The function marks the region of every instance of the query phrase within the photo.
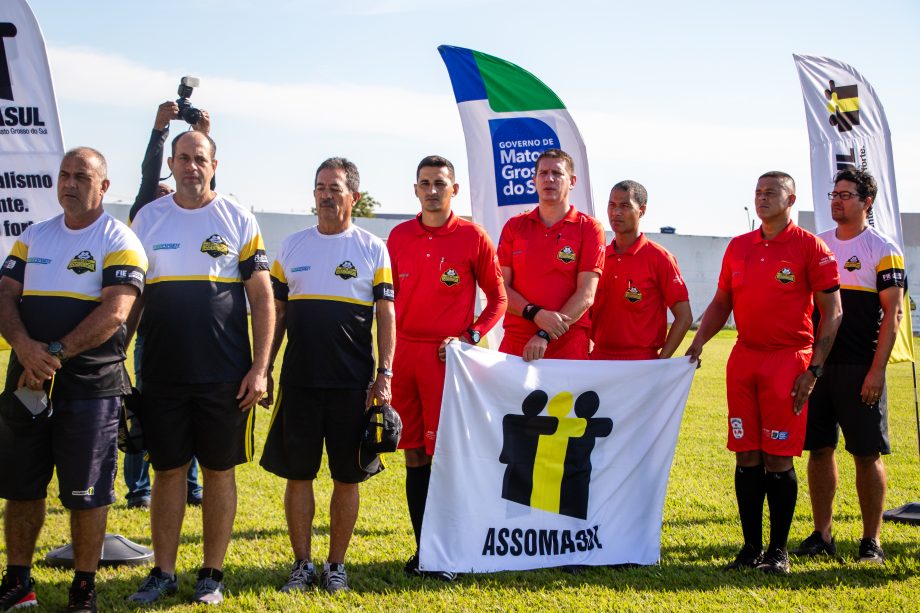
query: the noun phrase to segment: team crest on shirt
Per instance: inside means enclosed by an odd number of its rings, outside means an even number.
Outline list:
[[[345,260],[336,267],[334,274],[344,280],[358,277],[358,272],[355,266],[351,261]]]
[[[71,270],[78,275],[88,272],[95,272],[96,268],[96,262],[90,251],[85,250],[80,252],[71,260],[67,266],[67,270]]]
[[[460,281],[460,277],[458,272],[453,268],[449,268],[440,276],[440,281],[449,287],[458,284]]]
[[[226,239],[217,234],[213,234],[202,243],[200,251],[209,255],[215,259],[228,254],[229,250]]]
[[[632,284],[631,279],[628,283],[627,289],[623,297],[628,301],[632,303],[636,303],[642,300],[642,293],[637,287]]]
[[[732,430],[732,434],[735,439],[738,440],[742,439],[744,436],[744,431],[743,422],[741,418],[734,417],[730,419],[730,426]]]
[[[795,276],[791,269],[787,267],[783,267],[775,276],[776,280],[783,284],[791,283],[795,281]]]
[[[567,264],[575,261],[576,257],[577,257],[575,251],[569,246],[564,246],[557,254],[557,258]]]
[[[854,255],[847,260],[844,264],[844,268],[848,271],[852,272],[861,269],[861,263],[858,258],[858,257]]]

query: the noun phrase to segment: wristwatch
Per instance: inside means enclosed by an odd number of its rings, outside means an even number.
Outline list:
[[[64,353],[64,348],[63,344],[59,341],[53,341],[48,344],[47,349],[48,353],[57,358],[63,363],[66,359]]]
[[[393,377],[393,370],[392,370],[388,368],[379,367],[381,368],[377,368],[377,373],[386,377]]]
[[[481,338],[481,334],[477,329],[470,328],[467,332],[472,344],[476,345],[480,342]]]
[[[809,365],[807,369],[809,371],[813,374],[816,379],[822,377],[824,369],[822,365]]]
[[[549,342],[551,339],[549,335],[545,330],[541,329],[539,329],[535,334],[539,337]]]

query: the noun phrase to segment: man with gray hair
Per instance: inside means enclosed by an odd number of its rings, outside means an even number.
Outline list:
[[[324,442],[333,483],[330,511],[329,553],[320,578],[321,587],[330,593],[349,589],[344,564],[346,552],[359,511],[359,484],[374,474],[360,465],[357,457],[367,409],[374,404],[389,405],[395,338],[395,319],[393,281],[389,257],[383,241],[351,223],[352,206],[360,199],[358,168],[346,158],[329,158],[321,164],[316,173],[314,195],[319,224],[286,237],[271,268],[276,316],[270,363],[274,361],[286,333],[288,339],[282,366],[278,396],[261,461],[263,468],[287,480],[284,504],[294,561],[283,592],[304,591],[317,582],[317,573],[312,561],[311,536],[315,507],[313,483],[321,466]],[[377,356],[376,375],[371,325],[377,315]],[[269,379],[269,395],[264,404],[270,404],[274,383]]]
[[[649,240],[638,228],[646,210],[648,196],[645,187],[634,181],[626,180],[618,183],[611,189],[607,210],[609,222],[615,234],[614,239],[606,249],[604,270],[591,311],[592,345],[591,360],[639,360],[671,357],[683,339],[693,321],[687,289],[674,257],[663,247]],[[669,331],[667,324],[667,309],[671,310],[675,319]]]
[[[117,460],[116,438],[123,396],[131,392],[125,366],[127,338],[125,322],[145,282],[147,259],[138,238],[123,224],[104,212],[101,201],[109,186],[104,156],[94,149],[83,147],[67,151],[61,163],[57,182],[58,198],[64,214],[28,227],[14,245],[3,266],[4,273],[0,281],[0,332],[13,345],[0,410],[0,497],[7,499],[4,525],[7,565],[0,588],[0,611],[37,605],[31,568],[36,542],[45,519],[47,486],[56,470],[60,502],[69,510],[75,570],[67,611],[96,611],[95,576],[104,539],[108,507],[115,501],[114,484]]]

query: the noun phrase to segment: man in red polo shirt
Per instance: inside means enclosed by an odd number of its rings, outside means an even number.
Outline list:
[[[499,349],[505,353],[521,356],[526,362],[542,358],[587,359],[590,328],[589,310],[592,304],[604,262],[604,232],[598,220],[578,211],[569,202],[569,193],[576,181],[572,157],[560,149],[547,149],[540,154],[535,165],[535,182],[540,204],[534,210],[511,218],[504,226],[499,243],[498,256],[508,297],[508,308],[504,321],[504,337]]]
[[[451,211],[451,200],[459,191],[451,162],[441,156],[428,156],[418,166],[415,193],[421,204],[421,212],[415,219],[398,225],[390,234],[387,242],[393,272],[397,329],[397,345],[394,359],[393,404],[404,422],[400,448],[404,449],[407,469],[406,493],[410,516],[418,548],[438,425],[445,375],[444,348],[452,339],[477,344],[504,314],[507,300],[493,244],[480,226],[460,218]],[[406,574],[452,580],[455,576],[449,572],[427,573],[419,571],[417,550],[405,565]],[[476,318],[477,285],[483,290],[488,302],[480,315]]]
[[[739,337],[726,366],[726,383],[728,403],[728,448],[736,454],[735,489],[745,544],[727,569],[751,567],[770,573],[789,573],[786,545],[796,503],[798,487],[792,457],[801,455],[805,435],[807,400],[829,354],[842,317],[837,266],[834,256],[822,240],[796,226],[791,220],[791,208],[796,199],[794,181],[788,174],[773,170],[759,177],[755,193],[756,213],[763,223],[759,229],[733,239],[726,250],[715,296],[705,312],[699,329],[687,352],[693,362],[699,360],[704,344],[721,329],[733,311]],[[766,555],[762,553],[762,520],[764,497],[770,510],[770,540]],[[815,341],[812,320],[813,304],[817,305],[821,316]]]
[[[609,222],[615,233],[614,241],[606,248],[606,261],[591,314],[593,348],[589,358],[599,360],[645,360],[671,357],[683,339],[693,320],[687,289],[674,258],[665,248],[649,240],[639,230],[640,220],[646,210],[648,191],[638,182],[626,180],[618,183],[611,190],[607,209]],[[668,331],[666,309],[670,309],[675,318]]]

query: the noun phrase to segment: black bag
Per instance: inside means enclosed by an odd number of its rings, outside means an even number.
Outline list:
[[[145,453],[145,446],[140,416],[141,400],[140,393],[136,388],[132,388],[131,394],[122,398],[122,407],[119,419],[117,442],[118,449],[125,453]]]

